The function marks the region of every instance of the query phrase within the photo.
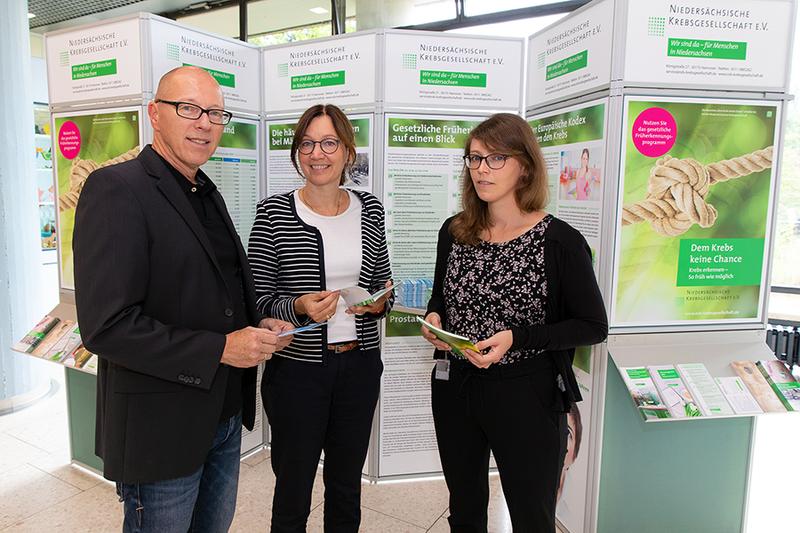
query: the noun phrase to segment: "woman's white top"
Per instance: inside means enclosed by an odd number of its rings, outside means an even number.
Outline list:
[[[298,191],[294,191],[294,196],[297,213],[303,222],[318,229],[322,237],[323,255],[323,262],[325,273],[326,290],[335,290],[358,285],[362,259],[361,226],[361,201],[354,193],[347,191],[349,198],[349,205],[345,211],[335,216],[325,216],[312,211],[301,199]],[[327,339],[330,344],[356,340],[356,326],[354,316],[345,313],[347,306],[341,297],[338,302],[335,315],[327,322]]]

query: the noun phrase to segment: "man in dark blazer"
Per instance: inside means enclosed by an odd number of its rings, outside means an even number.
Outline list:
[[[252,276],[244,250],[219,192],[200,168],[214,152],[231,114],[224,110],[223,94],[213,77],[197,67],[180,67],[163,76],[147,111],[154,131],[153,140],[134,160],[100,169],[87,178],[77,208],[73,242],[78,321],[86,348],[99,355],[96,450],[104,463],[104,477],[117,482],[117,491],[124,504],[124,531],[148,532],[227,531],[234,514],[238,481],[242,423],[251,430],[254,422],[257,365],[291,342],[291,336],[276,336],[292,327],[289,323],[259,316],[256,310]]]

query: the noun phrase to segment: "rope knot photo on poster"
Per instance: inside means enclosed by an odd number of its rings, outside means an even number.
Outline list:
[[[647,196],[644,200],[622,207],[622,226],[629,225],[648,221],[655,232],[665,236],[672,237],[683,234],[696,224],[704,228],[712,227],[717,218],[717,209],[705,201],[711,187],[717,183],[726,181],[762,171],[772,166],[773,147],[770,146],[738,157],[704,165],[691,158],[678,159],[667,155],[658,159],[650,171]]]

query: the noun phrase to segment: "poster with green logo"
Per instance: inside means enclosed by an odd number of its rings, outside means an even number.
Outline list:
[[[291,162],[291,147],[294,135],[297,119],[290,119],[267,122],[267,192],[268,196],[285,193],[303,186],[303,178],[297,172]],[[348,188],[372,192],[372,125],[373,115],[354,115],[348,116],[354,131],[356,147],[356,158],[352,166],[346,174],[344,186]]]
[[[777,159],[777,127],[780,109],[775,103],[705,99],[654,99],[628,98],[625,102],[621,185],[612,300],[612,326],[652,326],[685,324],[758,321],[765,288],[765,271],[771,203],[775,172],[773,161]]]
[[[242,241],[246,245],[255,218],[256,206],[259,199],[259,165],[258,124],[256,120],[237,118],[225,126],[218,148],[202,169],[216,185],[225,202],[234,225]]]
[[[379,406],[380,425],[379,474],[384,476],[441,471],[430,405],[430,384],[433,348],[422,336],[417,317],[423,315],[432,291],[438,231],[445,219],[461,210],[461,190],[464,147],[469,134],[483,119],[473,116],[438,116],[387,114],[385,120],[384,206],[386,211],[387,241],[395,284],[395,306],[385,320],[382,353],[384,368]]]
[[[127,108],[100,113],[92,112],[54,115],[54,161],[56,172],[58,219],[58,243],[60,258],[61,288],[74,290],[74,277],[72,247],[72,238],[76,206],[86,180],[91,173],[98,169],[135,158],[140,151],[141,133],[140,127],[141,117],[139,108]]]

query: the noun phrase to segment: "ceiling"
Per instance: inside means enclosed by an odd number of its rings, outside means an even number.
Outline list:
[[[191,4],[203,3],[197,0],[28,0],[28,12],[36,16],[29,19],[29,26],[32,32],[41,33],[67,27],[71,27],[138,12],[164,13],[176,11],[184,8]]]

